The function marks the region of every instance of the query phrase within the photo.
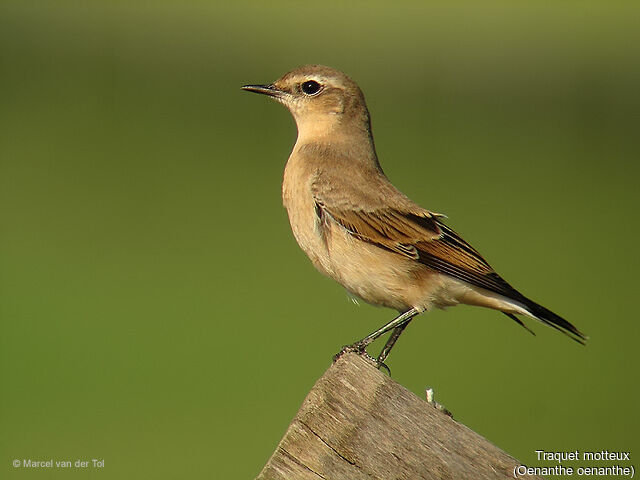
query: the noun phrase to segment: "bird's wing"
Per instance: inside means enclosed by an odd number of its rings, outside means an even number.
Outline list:
[[[338,209],[329,207],[317,199],[316,204],[320,212],[327,215],[354,236],[362,240],[379,246],[416,260],[420,259],[417,247],[417,240],[429,241],[439,237],[440,231],[433,217],[388,209],[371,211]]]
[[[440,238],[429,242],[419,242],[417,246],[420,256],[419,262],[435,270],[471,284],[491,291],[518,301],[523,296],[498,275],[488,263],[476,250],[445,224],[438,220],[437,222],[442,232]]]
[[[474,285],[517,300],[521,295],[497,274],[481,255],[442,221],[443,215],[422,209],[393,187],[384,177],[376,181],[378,185],[369,185],[366,191],[362,191],[360,182],[337,181],[333,178],[330,189],[324,182],[315,182],[312,188],[319,217],[326,215],[357,238],[417,261],[434,270]]]

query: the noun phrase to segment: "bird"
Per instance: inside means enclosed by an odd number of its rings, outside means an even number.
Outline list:
[[[243,90],[268,96],[287,107],[297,125],[297,138],[284,170],[282,198],[295,239],[317,270],[338,282],[353,296],[373,305],[394,309],[399,313],[396,317],[364,338],[342,349],[367,356],[381,367],[403,331],[415,316],[436,308],[445,308],[461,304],[484,307],[499,311],[535,335],[518,316],[528,317],[558,330],[579,343],[586,344],[587,337],[568,321],[522,294],[496,273],[481,254],[445,223],[446,216],[421,207],[396,188],[384,173],[377,156],[372,133],[370,115],[361,89],[349,76],[333,68],[321,65],[305,65],[286,73],[273,83],[244,85]],[[371,357],[366,351],[367,345],[392,330],[379,356]]]

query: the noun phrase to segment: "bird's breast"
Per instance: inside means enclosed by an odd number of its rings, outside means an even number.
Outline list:
[[[332,266],[323,229],[318,215],[317,208],[311,189],[313,174],[307,171],[304,166],[290,160],[285,168],[282,190],[283,203],[287,211],[292,231],[297,242],[318,270],[327,275],[334,277]]]

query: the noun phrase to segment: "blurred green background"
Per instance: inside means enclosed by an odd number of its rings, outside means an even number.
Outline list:
[[[418,317],[388,360],[395,379],[421,396],[428,385],[459,420],[528,465],[552,465],[536,461],[534,450],[623,450],[638,454],[638,322],[636,318],[640,104],[640,9],[635,2],[436,3],[410,2],[241,2],[235,6],[207,1],[115,2],[29,2],[4,0],[0,5],[0,419],[0,478],[11,478],[253,478],[268,459],[302,401],[335,352],[391,319],[394,311],[352,304],[339,286],[316,272],[294,242],[280,198],[281,172],[295,138],[295,124],[282,106],[238,89],[245,83],[267,83],[303,63],[323,63],[344,70],[358,82],[367,96],[380,160],[392,182],[421,205],[439,212],[516,287],[573,322],[592,339],[586,348],[537,323],[535,338],[497,312],[463,307]],[[28,471],[10,466],[13,459],[105,459],[105,469]]]

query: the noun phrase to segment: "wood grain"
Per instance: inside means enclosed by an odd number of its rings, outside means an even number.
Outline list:
[[[500,479],[513,478],[514,467],[520,463],[479,435],[451,418],[376,369],[366,358],[348,352],[338,359],[316,383],[307,396],[283,438],[257,480],[380,479]],[[542,477],[530,476],[521,478],[537,479]]]

